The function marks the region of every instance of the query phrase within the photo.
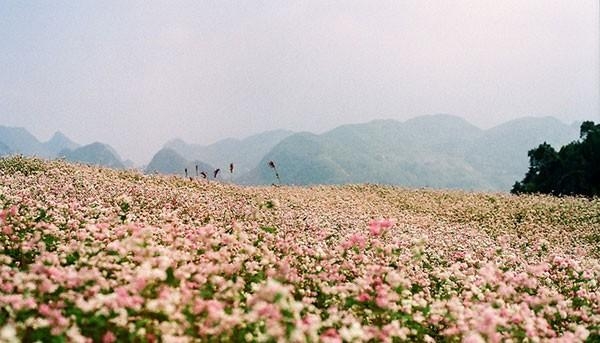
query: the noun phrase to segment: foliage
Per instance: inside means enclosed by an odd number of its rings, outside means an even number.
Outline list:
[[[63,342],[278,342],[444,341],[449,342],[515,341],[572,342],[594,341],[600,337],[600,269],[598,245],[600,234],[600,199],[399,189],[372,185],[350,185],[338,187],[244,187],[172,176],[150,176],[54,161],[41,163],[45,170],[42,174],[0,173],[0,342],[34,341]]]
[[[573,142],[562,147],[558,152],[548,144],[544,143],[529,151],[530,167],[523,180],[514,184],[512,193],[543,193],[557,195],[577,195],[594,196],[600,195],[600,124],[595,124],[591,121],[585,121],[580,128],[580,141]]]
[[[20,173],[27,176],[39,173],[45,171],[45,165],[43,161],[39,159],[35,158],[27,158],[20,155],[15,156],[0,158],[0,172],[5,174],[12,175],[16,173]]]

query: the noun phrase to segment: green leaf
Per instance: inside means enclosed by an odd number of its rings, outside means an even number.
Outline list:
[[[171,286],[172,287],[178,287],[180,283],[180,282],[174,275],[174,269],[171,267],[169,267],[166,271],[167,276],[166,281],[167,285]]]
[[[265,226],[261,226],[261,229],[266,232],[271,234],[275,234],[277,231],[278,230],[274,227]]]

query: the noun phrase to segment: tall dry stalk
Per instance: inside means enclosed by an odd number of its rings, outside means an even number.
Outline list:
[[[275,162],[271,160],[271,161],[268,162],[268,166],[272,169],[274,170],[274,172],[279,184],[281,185],[281,180],[276,166]]]

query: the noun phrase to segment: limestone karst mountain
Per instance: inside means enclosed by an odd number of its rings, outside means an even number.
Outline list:
[[[165,144],[165,148],[171,148],[188,160],[196,160],[203,161],[216,167],[227,168],[231,162],[235,162],[235,175],[241,175],[255,168],[264,156],[276,145],[285,138],[294,133],[286,130],[275,130],[261,133],[242,139],[229,138],[221,140],[213,144],[209,145],[189,144],[180,139],[171,140]]]
[[[299,185],[316,184],[369,183],[393,184],[411,187],[453,188],[471,190],[497,190],[508,191],[514,182],[523,176],[527,169],[528,162],[527,151],[545,141],[559,146],[579,137],[576,127],[564,124],[553,118],[525,118],[512,121],[487,130],[477,128],[461,118],[448,115],[433,115],[419,117],[403,122],[392,120],[378,120],[363,124],[344,125],[323,134],[300,133],[289,136],[274,147],[254,170],[239,178],[239,183],[254,184],[272,184],[275,180],[272,172],[267,165],[267,161],[277,161],[282,183]]]
[[[189,144],[179,139],[171,140],[159,151],[145,168],[146,172],[154,172],[183,175],[186,167],[190,176],[194,176],[196,165],[209,176],[220,167],[220,178],[243,184],[269,184],[278,182],[267,162],[275,161],[282,183],[299,185],[322,184],[367,183],[393,184],[409,187],[421,187],[508,191],[516,181],[521,179],[527,170],[529,150],[544,142],[559,147],[578,138],[578,124],[568,125],[552,117],[533,117],[516,119],[489,129],[481,129],[456,116],[439,114],[418,117],[402,122],[394,120],[377,120],[360,124],[343,125],[322,134],[299,133],[283,130],[269,131],[242,139],[228,138],[209,145]],[[133,167],[131,162],[123,162],[116,151],[106,144],[96,143],[81,147],[58,131],[48,142],[42,143],[25,129],[0,126],[0,155],[15,154],[33,155],[48,158],[64,157],[69,160],[117,168]],[[236,167],[234,173],[228,173],[230,162]]]
[[[154,173],[171,174],[184,175],[186,167],[188,171],[188,176],[196,176],[196,164],[198,167],[198,173],[205,172],[209,178],[215,168],[209,164],[199,161],[189,161],[174,150],[169,148],[163,148],[155,154],[150,163],[146,166],[145,173]]]
[[[97,142],[71,150],[65,149],[59,153],[59,158],[64,158],[69,161],[102,166],[118,169],[125,169],[125,166],[118,155],[116,153],[114,149],[106,144]]]

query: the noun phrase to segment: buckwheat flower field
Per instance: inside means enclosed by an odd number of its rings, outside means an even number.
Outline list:
[[[148,176],[132,171],[121,171],[16,157],[0,161],[0,342],[195,342],[199,341],[314,342],[412,341],[429,342],[600,342],[600,200],[593,199],[405,189],[387,186],[361,185],[305,187],[245,187],[170,176]]]

